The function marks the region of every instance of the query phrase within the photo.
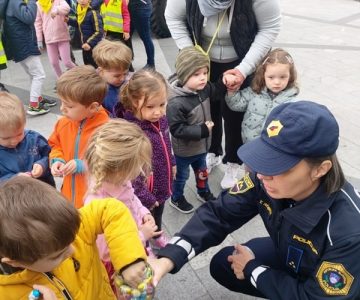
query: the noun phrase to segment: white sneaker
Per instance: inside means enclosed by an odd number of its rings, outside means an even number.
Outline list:
[[[221,156],[215,156],[215,154],[213,153],[208,153],[206,157],[206,161],[208,173],[209,174],[213,168],[220,164],[222,161],[222,160]]]
[[[223,179],[222,179],[220,184],[223,189],[228,189],[234,186],[238,180],[237,175],[241,168],[240,165],[239,165],[235,163],[229,163],[229,161],[226,165],[226,166]]]

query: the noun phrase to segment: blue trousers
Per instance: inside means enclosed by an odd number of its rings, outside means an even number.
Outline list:
[[[177,168],[176,177],[173,183],[173,193],[172,197],[175,201],[179,199],[184,193],[184,188],[187,180],[188,180],[190,173],[189,168],[190,164],[195,174],[197,191],[198,193],[205,192],[209,190],[207,175],[206,157],[207,153],[202,154],[196,155],[188,157],[182,157],[175,155],[176,163]]]
[[[233,254],[234,250],[233,245],[222,249],[213,257],[210,263],[210,272],[212,277],[220,284],[232,291],[252,296],[265,298],[266,297],[247,280],[240,280],[236,278],[234,272],[231,268],[231,264],[227,260],[228,256]],[[252,250],[257,260],[261,261],[263,265],[265,265],[275,269],[283,269],[277,254],[273,243],[270,237],[266,237],[262,238],[256,238],[251,240],[244,244]]]

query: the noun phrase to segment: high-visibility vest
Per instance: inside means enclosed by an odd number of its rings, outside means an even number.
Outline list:
[[[7,58],[4,50],[3,45],[0,39],[0,65],[5,64],[6,64],[7,60]]]
[[[117,32],[122,33],[123,31],[123,26],[122,5],[122,0],[110,0],[107,5],[104,2],[101,6],[101,10],[100,11],[103,18],[104,28],[105,31]]]

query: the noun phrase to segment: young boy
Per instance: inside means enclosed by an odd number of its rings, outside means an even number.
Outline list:
[[[43,83],[45,79],[45,73],[40,58],[40,52],[37,46],[36,34],[34,24],[37,13],[37,5],[35,0],[30,0],[26,1],[22,0],[10,0],[7,4],[4,22],[4,36],[3,41],[5,41],[5,50],[8,59],[12,59],[17,63],[19,63],[30,77],[31,81],[30,96],[30,100],[27,113],[31,115],[40,115],[48,113],[50,111],[48,107],[56,105],[56,100],[45,99],[41,97]]]
[[[5,181],[12,177],[19,175],[28,176],[39,179],[55,187],[54,180],[49,168],[49,157],[50,147],[45,138],[35,131],[29,130],[24,130],[26,121],[24,106],[17,96],[6,92],[0,92],[0,181]]]
[[[209,61],[208,57],[194,47],[188,47],[181,50],[177,57],[175,66],[177,78],[173,76],[169,79],[172,89],[172,95],[169,100],[167,108],[167,116],[172,137],[172,143],[175,156],[177,169],[176,176],[173,185],[173,192],[170,205],[183,213],[189,213],[194,210],[193,206],[188,202],[184,196],[184,187],[186,182],[189,177],[189,166],[191,165],[195,174],[198,199],[203,202],[215,199],[208,186],[208,175],[206,163],[206,155],[211,143],[211,130],[214,125],[211,120],[210,109],[210,99],[217,99],[216,95],[217,87],[208,83]]]
[[[57,83],[57,92],[61,101],[61,105],[60,109],[64,116],[55,125],[54,130],[49,139],[49,144],[51,148],[50,156],[51,171],[54,176],[60,177],[64,177],[63,184],[61,190],[64,196],[75,205],[76,208],[80,208],[83,204],[83,198],[87,188],[86,179],[84,174],[85,168],[82,160],[86,147],[89,138],[96,128],[108,121],[108,115],[101,105],[106,94],[107,90],[107,83],[99,76],[94,68],[90,66],[77,66],[61,75]]]
[[[136,225],[129,211],[123,203],[112,198],[96,201],[78,210],[65,200],[61,194],[48,185],[36,180],[25,177],[15,177],[0,186],[0,288],[0,298],[8,300],[26,299],[36,284],[51,290],[57,297],[49,299],[67,299],[88,300],[92,299],[115,300],[115,296],[110,286],[107,274],[98,254],[96,243],[96,237],[103,232],[108,242],[111,259],[116,272],[120,272],[125,282],[131,286],[137,286],[143,279],[146,256],[144,248],[139,238]],[[41,291],[47,290],[40,287]]]
[[[98,67],[99,74],[108,84],[108,91],[103,103],[103,107],[108,111],[111,117],[115,117],[114,107],[119,101],[119,91],[122,85],[128,81],[133,73],[129,71],[132,58],[132,52],[127,46],[120,42],[107,40],[103,40],[94,48],[93,57]]]
[[[97,66],[92,55],[92,51],[96,45],[100,42],[104,35],[102,18],[98,9],[101,1],[97,0],[92,1],[88,0],[78,0],[77,11],[76,18],[67,18],[69,25],[75,27],[79,27],[80,35],[81,39],[83,60],[85,65],[92,65],[95,69]]]

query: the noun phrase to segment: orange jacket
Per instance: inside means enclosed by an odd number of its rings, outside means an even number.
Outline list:
[[[51,151],[49,155],[50,163],[51,164],[58,160],[67,162],[73,159],[83,159],[87,144],[90,137],[96,128],[107,122],[109,118],[105,110],[102,107],[93,117],[80,121],[74,121],[64,117],[58,120],[52,133],[48,141],[51,148]],[[64,176],[63,183],[61,191],[66,198],[73,203],[76,208],[79,208],[83,206],[83,198],[87,190],[87,181],[84,173],[75,173],[70,175]]]

